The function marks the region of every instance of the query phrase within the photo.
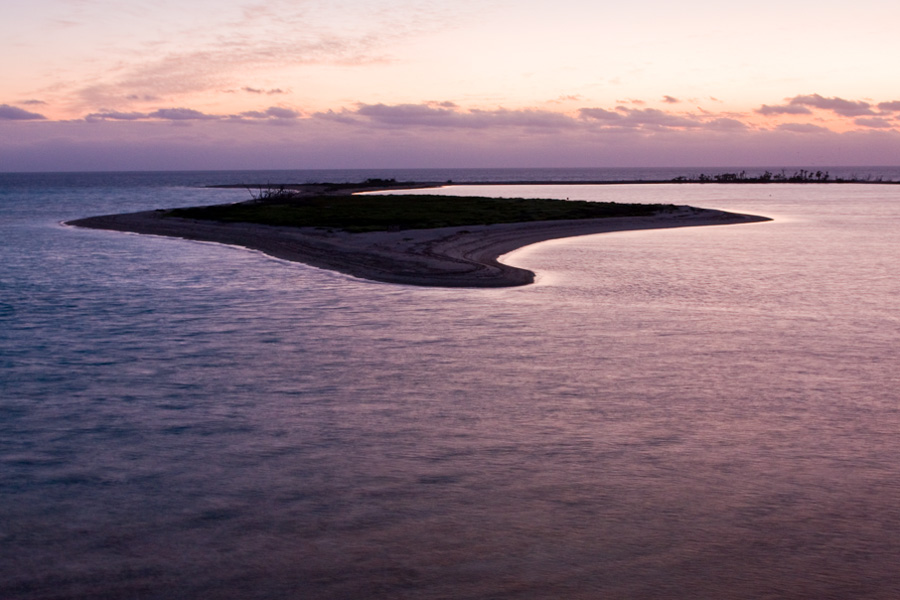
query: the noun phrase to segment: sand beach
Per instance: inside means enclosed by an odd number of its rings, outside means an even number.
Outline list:
[[[239,246],[263,252],[274,257],[332,270],[369,280],[398,284],[446,287],[507,287],[532,284],[536,275],[531,271],[499,263],[498,257],[524,246],[547,240],[620,231],[749,223],[770,220],[764,217],[683,206],[651,216],[551,221],[360,233],[351,233],[313,228],[284,227],[242,223],[229,223],[171,217],[162,210],[92,217],[71,221],[66,224],[80,227],[157,235]]]

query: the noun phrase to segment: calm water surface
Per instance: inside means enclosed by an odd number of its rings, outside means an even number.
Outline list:
[[[538,285],[504,290],[441,290],[370,283],[224,246],[61,227],[58,221],[92,214],[244,199],[247,193],[173,186],[151,176],[139,181],[8,183],[0,197],[0,598],[711,598],[895,598],[900,596],[900,404],[900,277],[900,188],[893,186],[652,186],[453,188],[448,192],[679,203],[773,216],[773,223],[590,236],[530,246],[506,259],[540,273]]]

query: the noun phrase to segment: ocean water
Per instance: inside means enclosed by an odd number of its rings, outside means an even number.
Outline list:
[[[538,272],[537,285],[501,290],[429,289],[367,282],[226,246],[64,227],[60,221],[94,214],[243,200],[247,191],[199,188],[214,183],[356,180],[374,177],[444,181],[620,179],[617,171],[534,171],[49,174],[0,175],[0,598],[266,598],[692,598],[897,598],[900,594],[900,347],[900,185],[806,185],[456,186],[441,193],[563,197],[596,200],[668,202],[771,216],[770,223],[609,234],[542,243],[513,252],[505,260]],[[900,180],[900,169],[860,169],[859,174]],[[655,179],[660,171],[631,171],[626,178]]]

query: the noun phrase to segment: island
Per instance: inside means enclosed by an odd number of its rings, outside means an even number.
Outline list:
[[[675,205],[625,204],[547,199],[498,198],[428,195],[420,191],[436,185],[388,180],[371,180],[358,184],[310,184],[249,187],[252,199],[232,204],[89,217],[68,222],[72,226],[183,238],[246,247],[272,256],[379,282],[437,287],[507,287],[534,283],[534,272],[501,263],[497,258],[520,247],[547,240],[619,231],[732,224],[768,221],[765,217]],[[367,195],[359,192],[387,189],[404,190],[398,195]]]

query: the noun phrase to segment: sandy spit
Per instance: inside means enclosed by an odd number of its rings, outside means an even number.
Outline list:
[[[556,221],[365,233],[328,232],[320,229],[284,227],[239,223],[227,223],[167,217],[164,211],[150,211],[127,214],[91,217],[68,222],[72,226],[165,236],[235,245],[261,251],[272,256],[375,281],[424,286],[453,287],[502,287],[526,285],[534,281],[534,272],[500,263],[498,257],[521,247],[546,240],[618,231],[762,222],[768,218],[685,206],[652,216]]]

